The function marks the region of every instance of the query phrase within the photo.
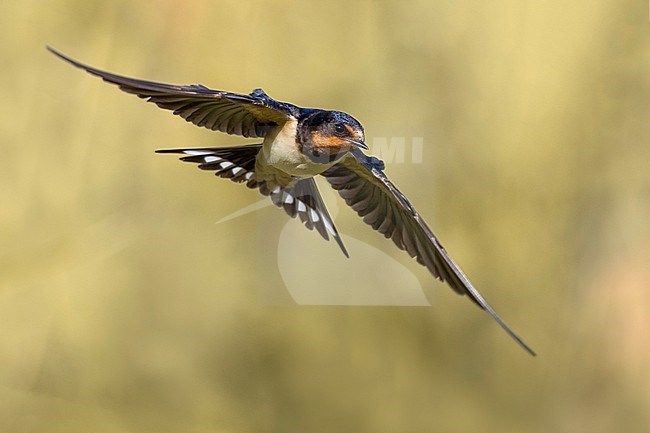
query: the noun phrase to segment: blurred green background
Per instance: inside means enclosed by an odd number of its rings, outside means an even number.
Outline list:
[[[2,100],[0,108],[0,432],[644,432],[650,425],[650,126],[650,57],[648,4],[630,1],[415,1],[301,2],[279,1],[6,1],[0,2]],[[274,305],[259,298],[264,284],[283,290],[275,265],[275,245],[259,242],[262,231],[279,232],[287,217],[273,207],[215,226],[217,220],[259,199],[257,194],[184,165],[172,157],[152,154],[155,148],[238,144],[247,141],[203,130],[66,65],[44,50],[47,43],[88,64],[134,77],[244,92],[260,86],[277,99],[349,112],[364,123],[368,137],[401,135],[424,137],[422,164],[388,164],[387,172],[430,223],[452,255],[505,320],[540,353],[533,359],[516,346],[488,316],[429,276],[427,272],[370,229],[338,200],[338,229],[389,254],[418,278],[432,307],[342,307]],[[306,241],[294,247],[317,262],[336,247],[304,229]],[[360,269],[353,249],[348,264],[331,267],[335,274],[373,273],[372,267]],[[328,291],[328,281],[305,281]]]

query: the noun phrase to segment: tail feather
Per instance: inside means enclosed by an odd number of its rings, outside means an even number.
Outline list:
[[[254,176],[255,161],[257,154],[263,145],[255,144],[253,145],[213,148],[169,149],[156,150],[157,153],[174,153],[188,155],[180,158],[183,161],[190,162],[198,164],[198,168],[203,170],[214,171],[216,175],[223,178],[227,178],[234,182],[249,182],[253,180]]]
[[[255,165],[257,155],[262,147],[261,144],[239,146],[212,148],[166,149],[155,151],[159,153],[172,153],[186,155],[180,158],[182,161],[196,163],[200,169],[214,172],[217,176],[241,183],[245,182],[247,187],[253,189],[257,188],[263,195],[269,196],[274,205],[283,209],[292,218],[298,217],[303,224],[310,230],[315,229],[325,240],[329,240],[330,236],[335,240],[345,256],[350,257],[321,197],[313,178],[293,180],[289,185],[282,186],[269,179],[258,180],[255,175]]]

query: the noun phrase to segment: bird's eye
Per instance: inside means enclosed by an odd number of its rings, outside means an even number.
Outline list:
[[[345,132],[346,130],[345,126],[341,123],[338,123],[334,125],[335,132],[339,134],[341,134]]]

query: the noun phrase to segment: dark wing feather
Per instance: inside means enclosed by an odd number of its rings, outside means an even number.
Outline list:
[[[270,128],[284,123],[291,118],[300,116],[300,109],[294,105],[277,101],[271,98],[259,88],[248,95],[212,90],[202,85],[189,85],[181,86],[134,79],[106,72],[80,63],[49,47],[49,51],[67,62],[92,74],[100,77],[105,81],[117,85],[125,92],[134,94],[155,104],[164,109],[171,110],[175,114],[198,126],[231,134],[241,135],[245,137],[263,137]]]
[[[388,238],[392,239],[395,244],[424,266],[437,278],[448,283],[453,290],[460,294],[465,294],[480,307],[488,312],[510,336],[531,354],[536,355],[503,321],[473,286],[458,266],[451,258],[431,230],[405,197],[383,173],[384,164],[376,158],[367,156],[356,150],[322,174],[339,193],[346,202],[350,206],[362,217],[365,222]]]
[[[273,203],[284,210],[292,218],[298,217],[309,230],[315,229],[326,241],[331,236],[336,242],[346,257],[350,257],[321,197],[316,184],[313,178],[301,179],[293,182],[288,185],[281,185],[268,179],[261,181],[255,177],[255,163],[257,154],[261,148],[261,144],[241,146],[212,148],[172,149],[157,150],[158,153],[176,153],[185,155],[180,160],[198,164],[198,168],[203,170],[214,171],[217,176],[241,183],[245,182],[247,187],[259,189],[262,194],[270,197]]]

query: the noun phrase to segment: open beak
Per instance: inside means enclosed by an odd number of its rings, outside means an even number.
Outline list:
[[[346,141],[360,148],[367,150],[369,150],[369,148],[364,142],[355,140],[348,138],[342,138]]]

